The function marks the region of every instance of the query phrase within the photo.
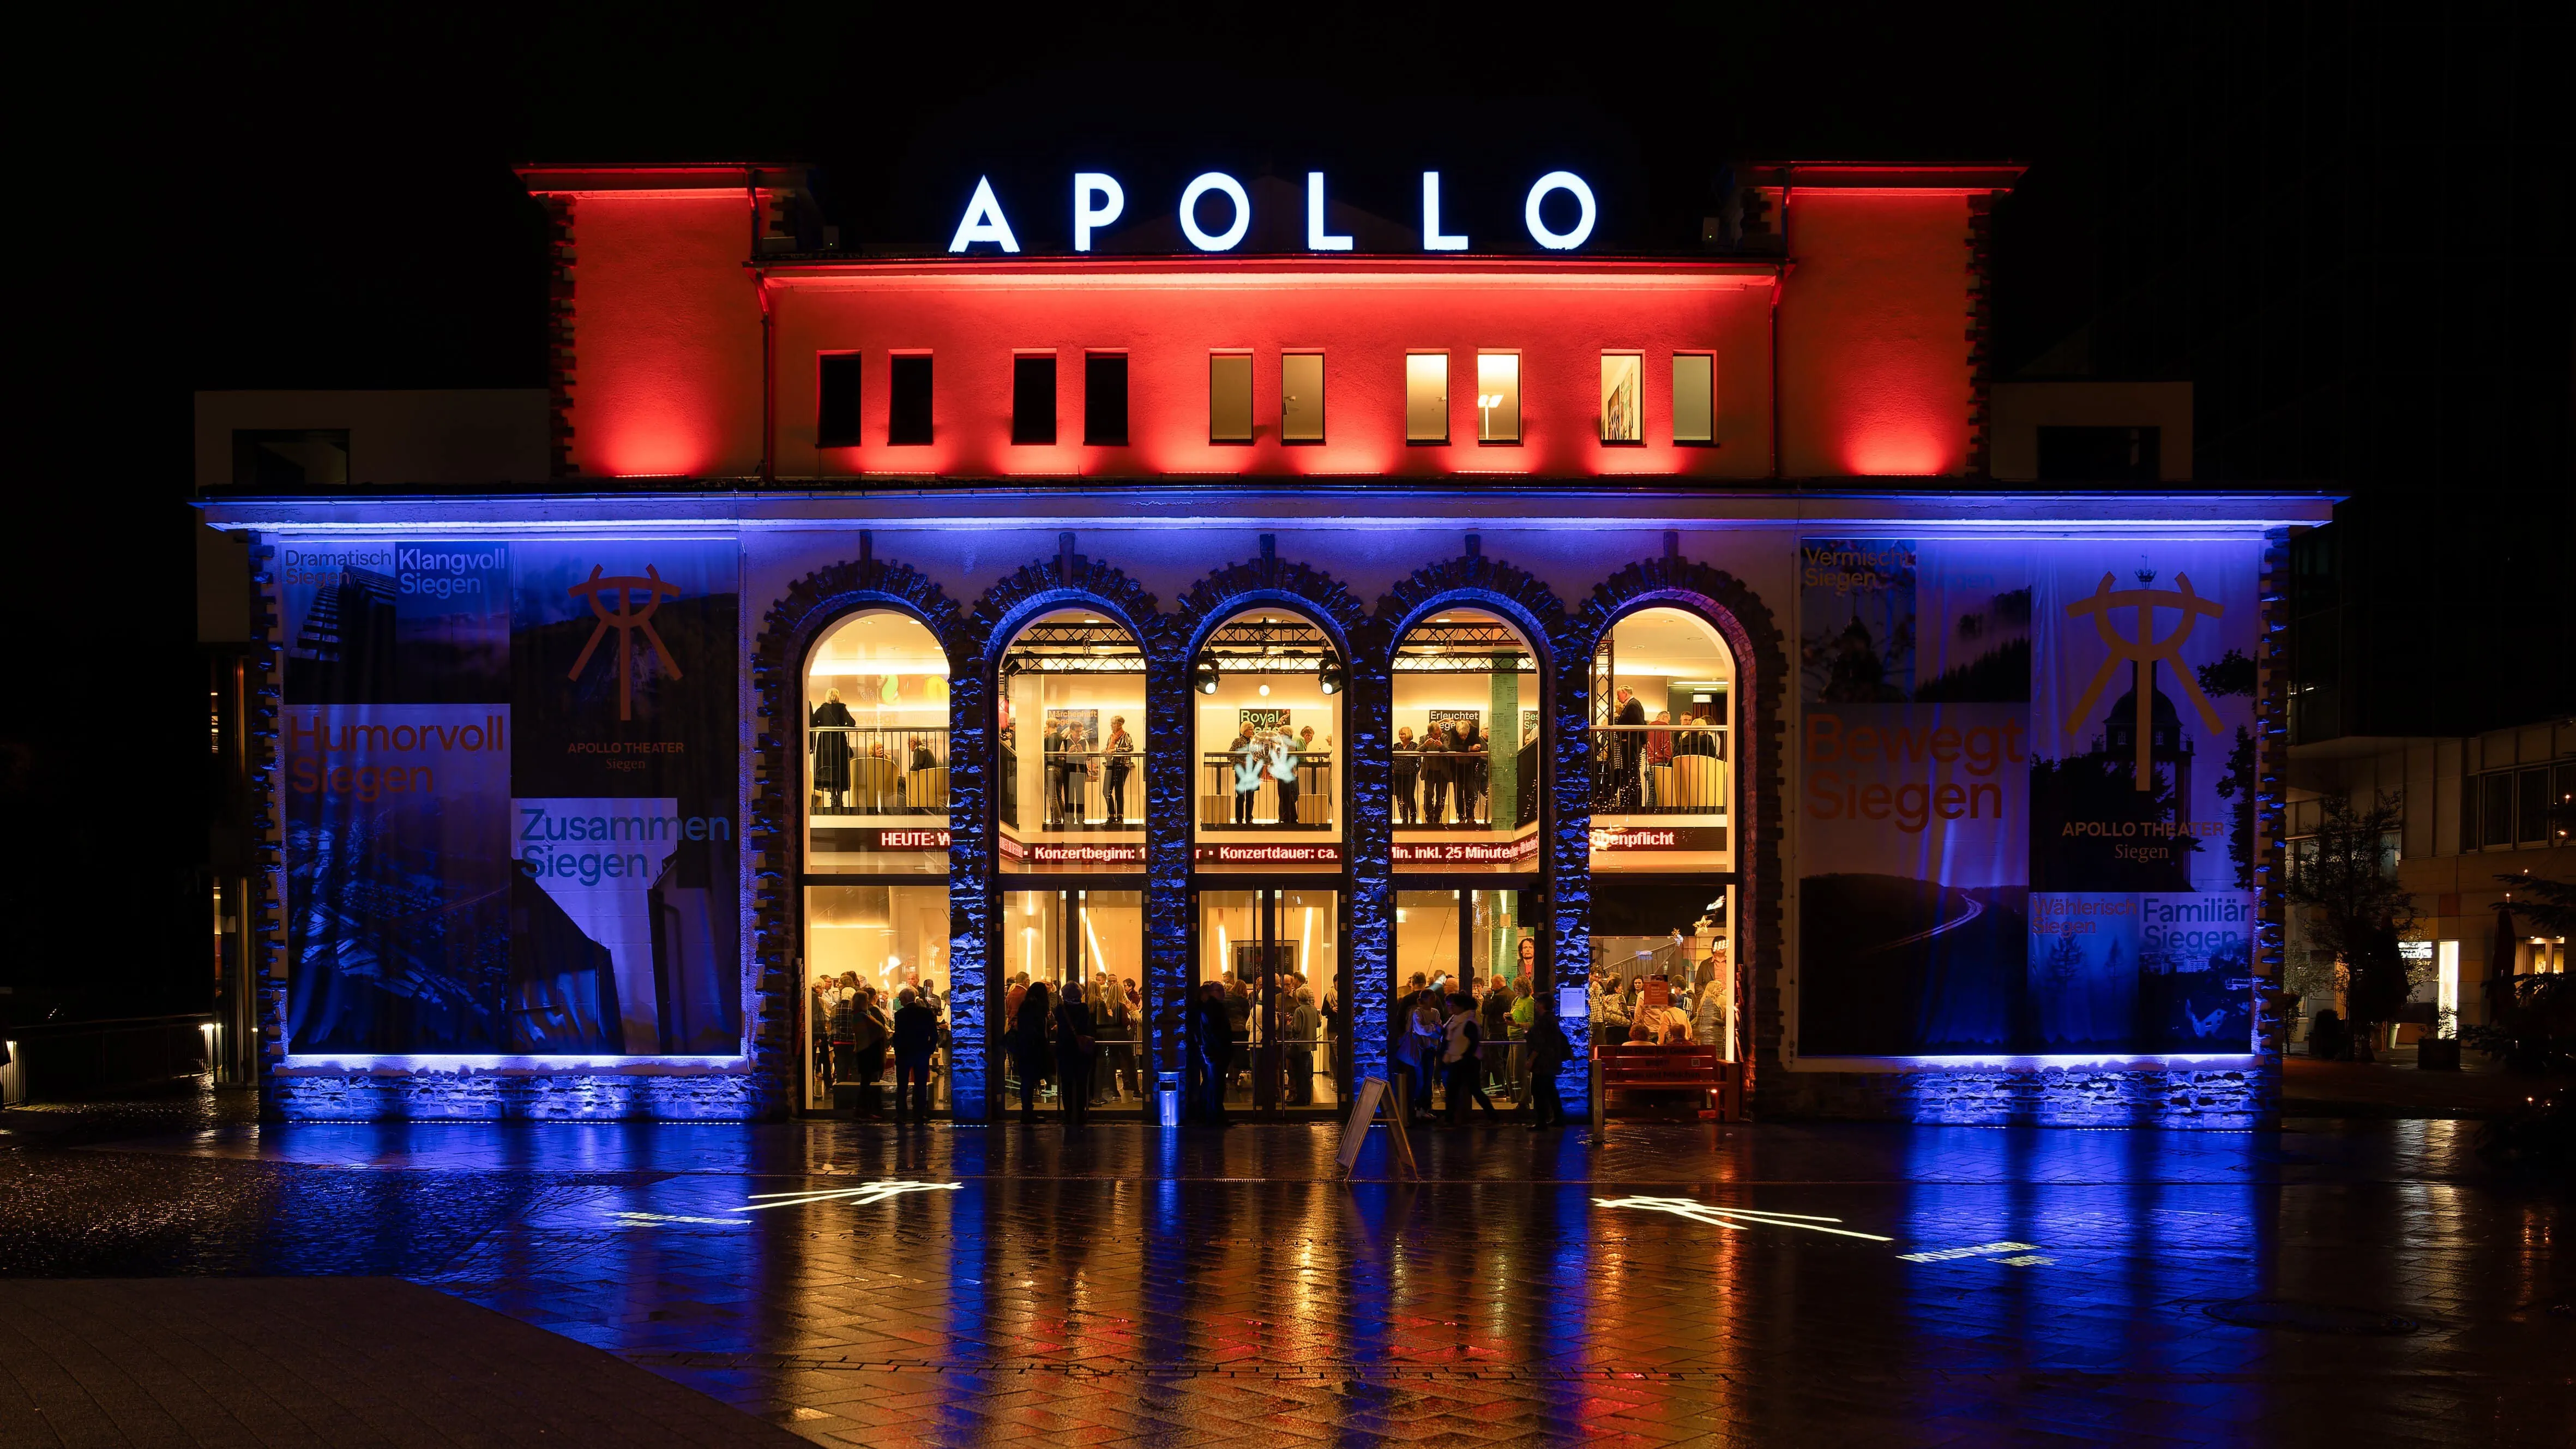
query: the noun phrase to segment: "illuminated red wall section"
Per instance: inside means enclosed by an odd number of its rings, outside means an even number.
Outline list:
[[[1209,474],[1426,477],[1468,475],[1763,477],[1770,470],[1769,319],[1774,273],[1769,263],[1370,258],[1347,260],[1249,257],[1199,260],[935,261],[781,269],[770,274],[778,349],[778,472],[783,478],[898,473],[986,476]],[[1022,349],[1057,353],[1058,446],[1010,445],[1011,359]],[[818,353],[862,353],[862,445],[821,451],[815,446]],[[1096,349],[1129,355],[1129,446],[1083,446],[1083,355]],[[889,354],[919,350],[934,355],[934,444],[888,447]],[[1516,350],[1522,355],[1522,444],[1479,445],[1475,357],[1479,350]],[[1602,352],[1644,352],[1646,443],[1605,447],[1597,436]],[[1409,445],[1404,438],[1406,353],[1445,348],[1451,354],[1448,446]],[[1253,351],[1255,443],[1215,444],[1208,440],[1208,367],[1212,351]],[[1317,349],[1326,355],[1326,443],[1280,442],[1281,351]],[[1679,350],[1714,354],[1716,448],[1673,445],[1670,355]]]
[[[573,464],[585,476],[748,476],[760,470],[762,408],[758,295],[743,266],[751,245],[750,199],[738,184],[731,189],[583,191],[573,194],[575,380],[570,411]]]
[[[1793,189],[1787,198],[1786,235],[1793,264],[1780,309],[1781,467],[1785,476],[1930,476],[1966,472],[1970,418],[1968,193],[1953,190]]]

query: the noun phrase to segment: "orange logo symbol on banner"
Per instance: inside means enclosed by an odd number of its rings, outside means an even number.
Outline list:
[[[612,628],[618,632],[617,665],[621,722],[631,720],[631,683],[630,652],[633,634],[640,630],[669,678],[682,678],[678,665],[650,622],[665,596],[678,597],[680,586],[661,579],[653,566],[648,564],[646,576],[602,578],[602,566],[595,565],[590,579],[569,588],[573,596],[587,595],[598,623],[566,678],[578,680],[601,642]],[[639,591],[643,596],[640,608],[634,605],[633,595]]]
[[[2135,691],[2135,789],[2146,793],[2154,788],[2152,749],[2152,706],[2155,695],[2155,665],[2160,661],[2172,665],[2175,679],[2213,736],[2222,728],[2216,712],[2179,656],[2199,617],[2222,617],[2223,605],[2195,594],[2186,574],[2175,574],[2176,590],[2158,592],[2144,586],[2154,581],[2154,571],[2139,570],[2140,588],[2115,591],[2113,575],[2106,570],[2093,594],[2066,606],[2069,618],[2091,613],[2099,637],[2110,651],[2065,721],[2065,730],[2077,730],[2123,661],[2139,666]],[[2168,638],[2156,640],[2154,614],[2160,608],[2179,612],[2179,619]],[[2136,637],[2121,636],[2112,611],[2132,607],[2136,610]]]

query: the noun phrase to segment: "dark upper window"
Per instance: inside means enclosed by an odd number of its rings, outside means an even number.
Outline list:
[[[350,483],[350,429],[236,429],[233,434],[233,482],[238,485],[281,488]]]
[[[848,447],[860,444],[860,397],[861,357],[857,353],[821,355],[818,363],[817,444],[823,447]]]
[[[927,445],[933,441],[933,412],[932,407],[933,359],[928,355],[897,355],[891,359],[889,420],[887,442],[891,445]]]
[[[2039,478],[2048,482],[2152,482],[2158,480],[2160,463],[2160,428],[2153,426],[2042,426],[2037,429]]]
[[[1015,445],[1053,445],[1057,438],[1054,354],[1022,354],[1013,358],[1013,396],[1011,441]]]
[[[1125,445],[1128,441],[1128,359],[1124,353],[1092,353],[1085,356],[1084,403],[1084,443],[1092,445]]]

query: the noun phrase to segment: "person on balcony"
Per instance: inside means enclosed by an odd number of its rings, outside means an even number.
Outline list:
[[[1615,692],[1618,706],[1613,723],[1623,728],[1614,733],[1610,754],[1613,772],[1612,798],[1616,809],[1635,809],[1642,798],[1641,772],[1644,756],[1644,739],[1635,729],[1648,723],[1646,711],[1632,689],[1623,686]]]
[[[1670,780],[1670,768],[1675,752],[1675,736],[1673,730],[1658,728],[1648,732],[1646,737],[1645,804],[1650,809],[1662,803],[1659,782]],[[1657,726],[1669,723],[1669,712],[1656,712],[1652,719]]]
[[[1457,757],[1453,762],[1458,818],[1462,825],[1475,823],[1480,802],[1487,787],[1489,766],[1486,743],[1476,720],[1466,719],[1453,724],[1452,751]]]
[[[1298,825],[1300,743],[1283,725],[1271,739],[1266,762],[1268,770],[1277,784],[1278,823],[1284,826]]]
[[[828,799],[828,809],[843,810],[851,784],[852,741],[856,719],[842,701],[837,688],[827,690],[825,701],[814,709],[811,717],[814,791]]]
[[[1416,794],[1420,781],[1422,759],[1410,726],[1399,727],[1392,763],[1392,785],[1397,825],[1412,826],[1419,823],[1420,806]]]
[[[1227,751],[1232,767],[1234,798],[1234,825],[1247,827],[1253,824],[1255,798],[1265,772],[1265,748],[1257,737],[1254,726],[1247,721]]]
[[[1446,728],[1435,721],[1427,727],[1421,741],[1420,772],[1423,796],[1423,824],[1435,828],[1445,823],[1448,791],[1453,778]]]
[[[1124,825],[1124,786],[1131,770],[1134,748],[1123,717],[1113,716],[1110,722],[1110,734],[1103,750],[1104,759],[1103,778],[1105,815],[1108,824],[1114,827]]]

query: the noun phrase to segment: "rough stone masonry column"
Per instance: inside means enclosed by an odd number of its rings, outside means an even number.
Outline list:
[[[1153,1072],[1184,1072],[1184,1015],[1191,965],[1190,874],[1190,817],[1194,796],[1191,729],[1192,703],[1186,658],[1149,640],[1147,650],[1144,757],[1145,785],[1146,871],[1144,910],[1144,1006],[1145,1052]],[[1143,1081],[1148,1121],[1160,1110],[1155,1080]]]
[[[1354,657],[1346,661],[1345,740],[1343,745],[1345,840],[1349,855],[1346,951],[1348,990],[1342,1005],[1351,1038],[1352,1083],[1386,1075],[1387,1038],[1395,959],[1391,797],[1391,675],[1386,641],[1373,635],[1351,640]]]

